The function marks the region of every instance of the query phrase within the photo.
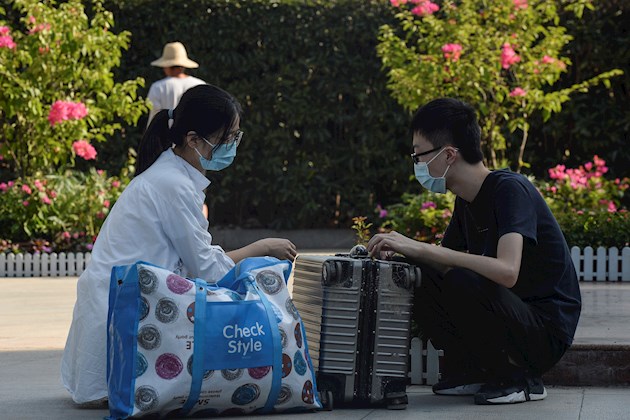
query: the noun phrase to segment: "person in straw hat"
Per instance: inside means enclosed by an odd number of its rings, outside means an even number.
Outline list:
[[[205,81],[185,73],[186,69],[199,67],[198,63],[188,58],[185,46],[180,42],[168,43],[164,46],[162,56],[158,59],[152,62],[150,65],[163,68],[166,77],[153,83],[149,89],[148,98],[152,104],[152,108],[149,115],[147,127],[155,115],[162,109],[174,109],[185,91],[193,87],[201,84],[205,84]]]

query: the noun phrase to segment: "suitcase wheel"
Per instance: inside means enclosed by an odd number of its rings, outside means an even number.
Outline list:
[[[334,400],[332,391],[328,390],[320,392],[319,391],[320,400],[322,404],[322,409],[326,411],[332,411],[333,409],[333,400]]]
[[[406,393],[393,393],[386,396],[385,400],[385,404],[387,409],[394,410],[403,410],[407,408],[408,402],[408,398]]]

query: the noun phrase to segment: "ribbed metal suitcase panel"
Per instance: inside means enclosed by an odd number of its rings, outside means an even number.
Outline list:
[[[335,283],[324,286],[322,282],[323,263],[331,257],[323,256],[302,256],[296,260],[293,288],[293,300],[303,320],[313,364],[320,373],[337,373],[353,377],[356,367],[356,351],[360,303],[361,267],[360,261],[349,259],[342,260]]]
[[[373,364],[375,375],[406,378],[408,370],[409,345],[411,321],[412,296],[408,281],[409,273],[401,275],[402,264],[393,263],[389,264],[381,264],[379,271],[379,282],[377,313],[375,325],[375,355]],[[394,283],[398,276],[399,284]]]

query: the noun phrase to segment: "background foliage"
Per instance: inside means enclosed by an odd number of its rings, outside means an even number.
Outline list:
[[[128,48],[120,57],[120,65],[109,70],[114,82],[135,81],[142,76],[147,82],[137,88],[138,101],[147,94],[149,84],[163,77],[161,70],[148,64],[161,55],[164,43],[179,40],[187,46],[190,56],[202,65],[192,73],[235,94],[245,108],[243,127],[246,134],[234,166],[214,177],[208,195],[212,225],[287,228],[351,226],[353,215],[371,215],[377,204],[389,210],[405,193],[418,194],[418,183],[411,177],[409,115],[391,96],[381,62],[376,53],[378,29],[385,24],[396,25],[395,10],[387,0],[169,0],[157,3],[149,0],[103,0],[115,22],[106,35],[131,33]],[[572,61],[553,88],[564,88],[611,68],[623,68],[625,75],[612,79],[610,88],[599,85],[563,104],[563,111],[543,124],[541,115],[532,119],[524,160],[532,165],[526,172],[540,179],[547,178],[547,169],[559,163],[575,168],[596,154],[608,161],[610,178],[627,176],[630,165],[630,150],[627,146],[630,118],[628,87],[630,80],[630,14],[626,0],[601,0],[579,20],[573,13],[560,13],[560,23],[574,39],[560,53]],[[116,115],[111,123],[121,128],[93,143],[99,155],[94,161],[75,160],[75,168],[87,171],[91,168],[107,170],[107,174],[120,174],[123,186],[129,174],[121,174],[129,165],[129,149],[137,146],[146,124],[146,111],[136,124]],[[26,35],[29,29],[24,15],[12,9],[6,4],[6,21]],[[0,182],[14,180],[16,174],[0,159]],[[91,2],[86,2],[88,21],[98,12]],[[92,124],[88,118],[80,121],[88,131]],[[46,107],[42,107],[38,115],[45,120]]]
[[[185,43],[191,56],[202,65],[194,74],[235,94],[245,106],[243,126],[247,134],[234,166],[215,178],[208,195],[212,224],[275,228],[349,226],[353,215],[370,213],[377,202],[387,205],[400,201],[403,192],[417,193],[416,181],[410,181],[411,165],[406,159],[410,142],[407,128],[410,116],[390,95],[376,50],[378,30],[384,24],[396,24],[395,10],[388,1],[340,0],[301,1],[221,0],[166,1],[158,9],[148,0],[107,0],[107,6],[113,11],[119,28],[133,30],[132,42],[118,73],[122,79],[143,75],[149,83],[162,77],[161,70],[150,67],[149,62],[160,56],[163,43],[177,39]],[[611,171],[620,177],[630,164],[630,150],[618,146],[627,141],[630,106],[627,89],[630,58],[629,15],[624,1],[602,0],[595,11],[585,10],[583,19],[577,19],[572,12],[560,12],[561,23],[575,39],[561,52],[580,69],[569,66],[555,87],[563,88],[610,68],[622,68],[626,75],[612,80],[610,89],[597,85],[587,94],[579,94],[563,105],[568,110],[543,123],[541,117],[533,118],[524,159],[532,165],[528,172],[540,177],[555,163],[579,164],[596,153],[610,160]],[[142,123],[139,129],[129,128],[112,157],[137,144]],[[598,28],[593,39],[587,36],[590,27]],[[592,97],[596,99],[596,107],[587,106]],[[619,117],[608,123],[608,114]],[[163,10],[179,10],[165,15]],[[520,137],[509,140],[520,144]],[[587,153],[581,150],[588,143]]]

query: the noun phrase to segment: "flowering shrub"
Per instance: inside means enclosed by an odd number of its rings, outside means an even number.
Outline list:
[[[625,194],[630,185],[629,178],[609,180],[604,177],[608,170],[605,161],[595,155],[592,161],[573,169],[560,165],[549,169],[549,181],[541,181],[530,177],[545,199],[557,220],[570,246],[584,247],[589,246],[621,247],[630,246],[630,214],[624,204]],[[440,195],[424,190],[418,195],[407,194],[402,197],[402,202],[385,208],[377,205],[375,223],[379,227],[379,231],[395,230],[417,240],[436,243],[440,241],[451,217],[455,198],[451,193]]]
[[[384,210],[380,205],[375,209],[379,216],[379,232],[395,230],[404,235],[420,241],[439,243],[451,218],[455,197],[452,193],[442,194],[436,194],[424,189],[420,194],[403,194],[401,203],[392,205]]]
[[[127,180],[108,176],[105,172],[92,169],[86,173],[71,171],[57,175],[36,175],[13,181],[0,183],[0,226],[0,252],[7,251],[20,252],[83,251],[90,250],[93,242],[106,216],[126,185]]]
[[[577,168],[567,168],[563,165],[558,165],[548,170],[550,181],[540,183],[539,187],[560,225],[569,244],[582,247],[589,246],[621,247],[629,246],[630,238],[630,215],[624,204],[625,193],[630,185],[629,178],[609,180],[603,176],[609,171],[605,161],[596,155],[591,162],[587,162]]]
[[[562,0],[550,2],[519,0],[476,0],[464,1],[390,0],[391,5],[396,8],[400,26],[384,25],[380,30],[378,52],[384,65],[388,69],[389,87],[398,102],[411,111],[437,97],[456,97],[475,105],[479,112],[484,154],[493,168],[512,166],[519,170],[528,164],[523,160],[531,118],[540,113],[545,121],[554,113],[559,112],[572,93],[587,91],[589,87],[601,82],[607,84],[610,78],[623,74],[621,70],[607,71],[562,90],[554,90],[553,86],[570,63],[568,58],[559,55],[571,39],[564,27],[558,25],[557,5],[561,4],[580,15],[585,7],[593,8],[589,0]],[[510,133],[520,133],[520,139]]]
[[[18,21],[5,22],[5,9],[0,8],[0,157],[1,181],[22,177],[30,177],[37,173],[48,173],[73,167],[76,156],[90,161],[96,159],[96,151],[91,143],[102,141],[119,129],[121,119],[133,125],[148,108],[145,101],[136,96],[137,89],[145,84],[142,78],[115,84],[112,68],[119,66],[122,51],[128,47],[130,34],[124,31],[118,34],[109,31],[114,23],[111,13],[103,9],[100,1],[94,1],[91,7],[93,17],[89,19],[80,0],[71,0],[63,2],[41,2],[34,0],[15,0],[8,3],[14,10],[13,15],[22,16]]]

